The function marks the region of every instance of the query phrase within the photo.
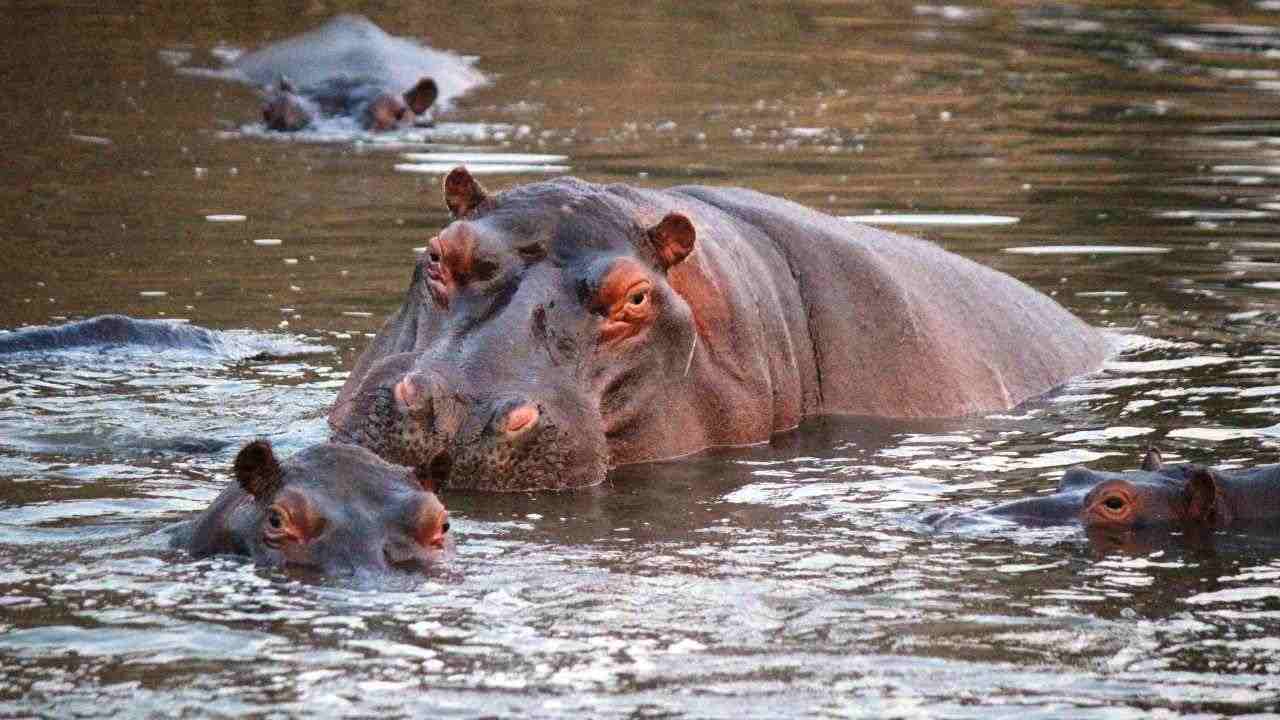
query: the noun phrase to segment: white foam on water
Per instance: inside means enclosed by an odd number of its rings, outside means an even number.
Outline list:
[[[1181,438],[1211,442],[1223,442],[1233,440],[1242,439],[1280,436],[1280,424],[1267,427],[1254,429],[1240,428],[1180,428],[1171,431],[1165,436],[1171,438]]]
[[[1154,428],[1138,427],[1115,426],[1094,430],[1079,431],[1058,436],[1052,439],[1058,442],[1075,442],[1129,438],[1142,436],[1154,432]]]
[[[1161,254],[1171,252],[1170,248],[1154,246],[1091,245],[1047,245],[1045,246],[1024,246],[1005,248],[1004,252],[1014,254],[1039,255],[1084,255],[1107,254]]]
[[[1178,211],[1169,211],[1157,213],[1156,217],[1172,219],[1223,220],[1256,219],[1272,217],[1272,213],[1253,210],[1182,210]]]
[[[220,223],[239,222],[243,222],[247,220],[247,216],[240,214],[210,214],[205,216],[206,221]]]
[[[545,164],[562,163],[569,158],[565,155],[523,153],[481,152],[409,152],[401,154],[403,158],[415,163],[493,164]]]
[[[1262,282],[1249,283],[1249,286],[1256,288],[1270,290],[1280,290],[1280,281],[1264,281]]]
[[[105,146],[113,144],[112,140],[104,137],[81,134],[74,133],[70,133],[69,136],[72,140],[89,144],[100,145]]]
[[[909,225],[932,226],[996,226],[1018,224],[1021,218],[1010,216],[971,214],[916,214],[884,213],[867,215],[844,216],[842,219],[853,222],[875,225]]]
[[[148,290],[144,291],[140,291],[139,294],[142,297],[154,298],[167,296],[167,291],[155,290]]]
[[[564,165],[550,165],[511,163],[493,163],[469,166],[468,170],[473,174],[521,174],[544,173],[560,173],[567,172],[571,167]],[[394,170],[402,172],[438,175],[446,175],[456,167],[458,163],[442,162],[431,163],[399,163],[394,165]]]
[[[282,239],[270,238],[261,238],[259,239],[254,239],[253,244],[264,247],[277,246],[281,245],[284,241]]]

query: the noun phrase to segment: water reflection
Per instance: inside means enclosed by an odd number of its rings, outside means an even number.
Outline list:
[[[381,138],[334,128],[290,141],[255,130],[254,91],[172,71],[218,47],[254,47],[315,25],[346,6],[197,4],[179,17],[159,7],[25,8],[7,45],[12,64],[0,194],[8,262],[0,264],[0,327],[112,312],[188,319],[202,326],[296,331],[340,348],[335,356],[267,363],[99,357],[78,365],[0,365],[0,715],[193,714],[594,716],[1134,716],[1277,711],[1277,528],[1207,535],[1091,535],[1069,529],[963,535],[928,533],[917,518],[942,508],[971,509],[1050,489],[1069,463],[1128,470],[1149,442],[1175,460],[1239,466],[1280,461],[1277,327],[1276,107],[1275,4],[856,5],[559,4],[546,13],[504,2],[479,15],[436,4],[363,9],[388,31],[479,56],[496,81],[461,100],[446,122]],[[287,453],[325,437],[324,414],[356,353],[400,301],[418,248],[447,220],[436,178],[396,171],[396,163],[478,161],[480,154],[540,155],[503,162],[566,166],[593,182],[746,184],[843,216],[999,216],[1017,224],[930,224],[910,229],[1045,290],[1092,323],[1140,336],[1100,373],[1006,414],[926,423],[823,418],[765,444],[620,471],[604,487],[566,494],[448,497],[460,552],[449,574],[360,586],[269,572],[236,561],[189,561],[165,549],[156,531],[207,503],[222,485],[236,445],[265,434]],[[495,190],[528,179],[507,167],[485,182]]]

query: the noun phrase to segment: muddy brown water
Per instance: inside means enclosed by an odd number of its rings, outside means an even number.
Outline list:
[[[0,148],[0,328],[113,312],[184,319],[214,328],[289,333],[338,351],[289,362],[233,362],[176,354],[89,353],[0,363],[0,716],[917,717],[1137,717],[1280,712],[1280,533],[1274,530],[1095,538],[1069,529],[936,535],[919,524],[921,514],[1047,490],[1070,463],[1125,470],[1150,441],[1174,458],[1240,466],[1280,460],[1280,2],[929,3],[492,3],[463,11],[446,4],[187,3],[6,4]],[[236,443],[263,434],[290,452],[324,437],[323,414],[367,336],[400,301],[414,253],[447,220],[432,167],[404,153],[514,152],[566,156],[483,176],[492,188],[534,180],[562,166],[590,181],[737,184],[784,196],[838,215],[927,216],[904,228],[1036,285],[1091,322],[1125,335],[1124,350],[1104,370],[1005,414],[923,423],[843,419],[815,421],[764,446],[618,472],[604,488],[569,494],[449,497],[460,550],[447,572],[353,582],[266,571],[232,560],[191,561],[165,550],[155,531],[207,503],[221,487]],[[312,27],[340,11],[364,12],[385,29],[475,57],[494,82],[464,99],[436,130],[380,140],[333,131],[290,142],[258,133],[252,90],[175,70]]]

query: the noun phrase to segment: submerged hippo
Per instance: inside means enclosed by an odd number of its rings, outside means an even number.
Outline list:
[[[48,326],[35,326],[0,332],[0,356],[25,353],[53,353],[74,350],[104,351],[114,349],[145,348],[149,350],[178,351],[204,356],[232,359],[263,359],[293,357],[330,352],[334,349],[327,346],[305,344],[284,336],[217,331],[174,320],[140,319],[113,314]]]
[[[415,466],[451,487],[506,491],[583,486],[601,482],[612,466],[684,456],[708,447],[762,442],[813,414],[832,413],[898,417],[952,416],[1005,409],[1100,366],[1106,352],[1105,337],[1044,295],[1008,276],[919,240],[852,223],[746,189],[695,187],[651,190],[562,178],[490,194],[462,167],[444,180],[445,201],[455,220],[432,240],[416,264],[406,298],[359,359],[329,415],[335,439],[363,444],[395,462]]]
[[[320,117],[350,117],[356,119],[365,130],[387,131],[412,125],[425,114],[438,95],[438,89],[433,79],[424,78],[400,96],[377,83],[363,79],[344,77],[332,78],[319,86],[299,89],[287,78],[281,78],[275,89],[268,91],[262,106],[263,120],[268,129],[287,132],[299,131],[310,126]]]
[[[55,326],[36,326],[0,333],[0,354],[51,351],[81,347],[135,345],[163,348],[178,348],[215,353],[226,343],[225,337],[221,333],[200,327],[168,320],[142,320],[120,315],[103,315],[85,320],[71,322]]]
[[[273,567],[294,566],[312,568],[329,574],[386,569],[392,565],[408,565],[425,568],[441,560],[450,549],[448,514],[434,494],[426,490],[411,470],[387,463],[361,447],[331,443],[310,447],[280,463],[267,440],[258,440],[245,445],[234,461],[235,480],[195,519],[181,523],[172,530],[171,544],[198,557],[225,554],[248,556],[260,565]]]
[[[264,121],[270,129],[289,131],[302,129],[324,115],[353,117],[367,129],[388,130],[407,125],[422,117],[437,99],[444,104],[485,82],[484,76],[465,59],[454,54],[426,47],[412,40],[390,36],[363,16],[341,15],[314,29],[246,54],[233,61],[224,75],[265,89],[266,98],[262,109]]]
[[[1101,528],[1134,529],[1173,525],[1215,528],[1280,517],[1280,464],[1242,470],[1213,470],[1194,464],[1164,465],[1158,451],[1151,450],[1145,458],[1140,470],[1116,473],[1074,467],[1065,472],[1056,493],[1019,500],[972,512],[933,518],[931,523],[940,530],[978,524],[990,518],[1026,525],[1048,526],[1079,523],[1087,529]]]

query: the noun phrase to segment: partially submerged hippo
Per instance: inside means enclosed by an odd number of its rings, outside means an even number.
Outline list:
[[[291,131],[305,128],[321,116],[347,116],[355,119],[368,129],[387,130],[407,125],[422,117],[437,99],[442,105],[485,82],[484,76],[463,57],[426,47],[412,40],[390,36],[364,17],[342,14],[313,30],[266,46],[236,59],[229,65],[227,76],[263,88],[267,98],[262,107],[264,121],[270,129]]]
[[[112,314],[57,325],[25,327],[10,331],[0,331],[0,356],[21,353],[50,353],[84,349],[105,350],[120,348],[146,348],[150,350],[172,350],[231,359],[261,359],[291,357],[330,352],[334,349],[327,346],[305,344],[284,336],[272,335],[229,333],[205,328],[174,320],[142,319]]]
[[[268,129],[287,132],[299,131],[310,126],[320,117],[350,117],[356,119],[365,130],[387,131],[412,125],[427,112],[437,96],[438,90],[433,78],[423,78],[410,89],[399,95],[375,82],[347,77],[332,78],[320,86],[299,89],[286,77],[282,77],[275,88],[267,91],[262,107],[263,120]]]
[[[693,187],[653,190],[559,178],[490,195],[461,167],[444,180],[445,200],[454,218],[419,258],[404,302],[360,358],[328,416],[336,439],[364,444],[392,461],[418,467],[450,487],[511,491],[599,484],[613,466],[678,457],[710,447],[762,442],[813,414],[832,413],[900,417],[952,416],[1005,409],[1100,366],[1106,351],[1105,337],[1042,294],[1008,276],[919,240],[843,221],[790,202],[744,189]]]
[[[1158,451],[1150,450],[1144,460],[1140,470],[1117,473],[1090,470],[1083,467],[1073,467],[1064,473],[1056,493],[1013,501],[973,512],[934,517],[930,522],[939,529],[951,529],[979,524],[992,519],[1037,526],[1079,524],[1086,528],[1138,529],[1174,525],[1214,528],[1280,517],[1280,464],[1242,470],[1214,470],[1195,464],[1164,465]]]
[[[412,470],[387,463],[361,447],[333,443],[313,446],[279,462],[268,442],[259,439],[244,446],[234,461],[235,480],[195,519],[181,523],[172,530],[171,544],[198,557],[226,554],[248,556],[258,564],[271,567],[295,566],[315,569],[328,574],[386,570],[392,564],[426,568],[440,561],[450,549],[448,514],[434,494],[424,488]]]
[[[162,348],[178,348],[216,352],[224,341],[218,332],[192,325],[166,320],[142,320],[120,315],[105,315],[55,326],[36,326],[0,333],[0,354],[51,351],[80,347],[99,346],[137,345]]]

